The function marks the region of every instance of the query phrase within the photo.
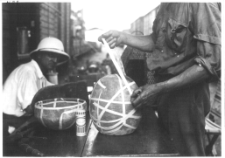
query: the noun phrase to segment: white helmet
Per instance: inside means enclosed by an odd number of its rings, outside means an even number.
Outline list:
[[[32,58],[35,56],[33,55],[37,53],[50,52],[55,53],[61,56],[58,57],[58,65],[59,65],[67,61],[70,57],[64,50],[64,48],[63,44],[59,39],[52,37],[47,37],[43,39],[42,39],[38,45],[37,49],[36,49],[31,52],[30,53],[30,57]]]

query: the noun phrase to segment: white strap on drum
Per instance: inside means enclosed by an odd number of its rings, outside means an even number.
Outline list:
[[[128,89],[128,90],[131,96],[132,93],[132,90],[131,90],[125,77],[124,73],[119,65],[115,59],[114,55],[108,44],[104,38],[102,40],[104,44],[104,45],[106,48],[115,67],[121,78],[124,83]],[[121,66],[123,66],[122,63]]]
[[[95,117],[90,113],[92,119],[96,122],[96,126],[97,126],[101,129],[105,130],[104,133],[111,133],[111,134],[118,131],[121,127],[125,126],[132,129],[133,129],[137,128],[127,124],[126,125],[126,120],[130,118],[138,119],[142,116],[136,116],[132,115],[136,112],[136,109],[131,110],[127,115],[126,112],[126,105],[128,105],[132,103],[130,102],[125,102],[124,94],[123,91],[129,87],[135,84],[135,82],[128,83],[128,85],[123,86],[123,85],[119,76],[117,76],[119,81],[120,87],[121,87],[120,90],[119,89],[110,100],[107,100],[101,99],[101,96],[102,92],[100,93],[98,98],[90,98],[94,103],[92,104],[96,107],[97,111],[97,118],[93,118]],[[123,112],[121,113],[108,109],[108,108],[111,104],[112,103],[120,103],[123,108]],[[121,116],[121,118],[114,120],[107,121],[102,119],[103,115],[107,112],[118,116]],[[122,98],[122,100],[121,102],[117,101],[114,101],[115,98],[121,94]],[[101,126],[101,123],[106,123],[110,124],[111,123],[116,123],[112,125],[105,127]],[[99,104],[100,100],[102,102],[107,102],[106,106],[104,107],[103,107]],[[99,84],[103,89],[103,86],[105,90],[105,85],[103,85],[101,81],[100,80],[96,83]],[[99,113],[99,109],[101,109],[101,113]]]

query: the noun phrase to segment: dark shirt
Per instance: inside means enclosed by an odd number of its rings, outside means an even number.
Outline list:
[[[147,59],[148,69],[156,71],[156,74],[165,74],[175,76],[184,71],[188,68],[195,64],[201,64],[208,72],[211,76],[211,79],[218,78],[220,72],[221,60],[220,62],[221,54],[221,25],[220,12],[219,7],[217,3],[172,3],[170,4],[166,3],[162,3],[162,4],[153,25],[153,34],[151,35],[156,45],[155,48],[156,48],[152,53],[151,57]]]
[[[204,67],[210,75],[210,80],[219,78],[221,60],[221,39],[220,11],[217,3],[162,3],[153,25],[153,33],[151,35],[155,44],[155,48],[151,55],[147,60],[148,69],[155,72],[156,82],[164,81],[178,75],[186,70],[190,67],[196,64]],[[176,147],[182,156],[205,156],[205,151],[204,153],[205,116],[209,113],[210,106],[208,81],[202,81],[197,84],[187,86],[171,92],[160,95],[156,104],[160,120],[169,133]]]
[[[137,49],[133,48],[129,46],[127,46],[124,51],[121,57],[121,60],[123,64],[126,75],[135,81],[135,82],[138,86],[142,86],[145,85],[148,80],[147,72],[146,59],[146,52],[141,51]]]

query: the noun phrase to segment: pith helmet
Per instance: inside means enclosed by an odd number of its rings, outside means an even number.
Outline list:
[[[42,39],[38,45],[37,49],[33,50],[30,54],[30,57],[33,58],[34,58],[35,54],[40,53],[48,52],[55,53],[58,55],[58,65],[59,65],[67,61],[70,57],[64,50],[64,48],[63,44],[59,39],[52,37],[47,37],[43,39]]]

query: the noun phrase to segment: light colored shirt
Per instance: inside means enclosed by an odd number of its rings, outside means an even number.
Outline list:
[[[44,76],[39,66],[36,61],[32,60],[29,63],[23,64],[16,68],[9,76],[5,82],[3,89],[3,111],[5,114],[17,116],[19,117],[25,114],[24,109],[31,103],[34,96],[38,90],[49,85],[53,85],[52,83],[48,82],[46,78]]]

